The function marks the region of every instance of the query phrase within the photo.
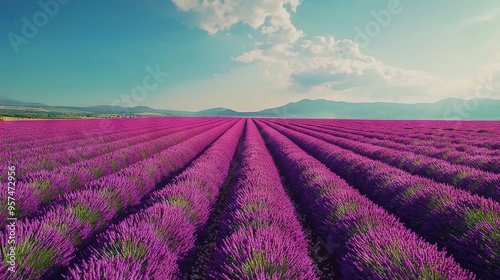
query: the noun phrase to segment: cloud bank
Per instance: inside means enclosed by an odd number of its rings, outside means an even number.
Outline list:
[[[245,1],[241,0],[212,1],[204,0],[172,0],[179,10],[194,14],[198,27],[213,35],[226,30],[239,23],[249,26],[263,35],[263,40],[254,42],[254,48],[234,58],[239,63],[261,63],[280,67],[281,71],[276,77],[280,80],[276,82],[289,90],[300,93],[327,92],[339,96],[353,95],[367,97],[373,100],[382,99],[401,100],[426,97],[438,99],[450,96],[465,95],[474,85],[474,81],[445,81],[420,71],[404,69],[385,64],[381,61],[362,52],[359,45],[349,39],[337,39],[329,35],[307,38],[307,34],[294,26],[291,20],[292,13],[296,13],[301,1],[297,0],[278,1],[268,0]]]

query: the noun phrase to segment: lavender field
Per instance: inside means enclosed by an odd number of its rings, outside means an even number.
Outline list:
[[[395,279],[500,279],[500,122],[474,121],[373,121],[351,120],[168,117],[162,118],[0,122],[0,181],[1,279]]]

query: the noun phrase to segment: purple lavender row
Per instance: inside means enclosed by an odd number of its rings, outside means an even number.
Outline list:
[[[450,152],[459,152],[468,156],[481,155],[496,156],[500,155],[498,151],[486,148],[479,147],[467,144],[468,139],[463,135],[453,136],[446,131],[446,136],[439,136],[434,133],[437,128],[422,130],[416,133],[406,131],[415,121],[407,121],[403,123],[404,127],[390,131],[386,127],[392,123],[384,122],[373,124],[373,127],[361,126],[354,122],[347,126],[329,125],[329,121],[319,121],[310,123],[310,125],[319,128],[328,129],[332,131],[337,131],[347,133],[354,137],[363,137],[372,141],[380,141],[383,143],[400,144],[398,145],[409,146],[416,148],[430,145],[437,150],[446,150]],[[455,143],[458,137],[466,143]],[[305,124],[307,123],[298,121],[293,123]],[[494,138],[488,140],[492,141]]]
[[[500,202],[500,174],[494,174],[465,166],[452,164],[446,161],[415,154],[410,152],[395,150],[373,145],[368,143],[362,143],[344,138],[330,135],[322,132],[318,132],[313,129],[308,129],[297,126],[291,126],[283,123],[284,126],[328,142],[342,148],[349,150],[366,157],[383,162],[387,164],[406,171],[412,174],[430,178],[435,181],[451,185],[494,200]]]
[[[459,187],[484,196],[492,198],[498,201],[500,194],[500,190],[494,186],[500,185],[500,174],[493,174],[473,168],[450,163],[448,161],[431,158],[424,155],[416,155],[412,152],[399,151],[404,147],[396,147],[398,150],[384,148],[373,145],[373,141],[369,139],[353,139],[362,142],[366,142],[367,144],[352,142],[343,138],[352,138],[348,135],[330,130],[311,128],[315,131],[331,134],[338,136],[325,137],[327,135],[315,134],[316,135],[321,135],[322,139],[345,148],[353,150],[358,153],[374,159],[382,161],[396,167],[401,168],[413,174],[429,177],[437,181]],[[484,169],[496,170],[500,168],[500,162],[493,157],[483,156],[480,165],[486,164],[488,167]],[[307,127],[300,126],[304,129]],[[353,146],[350,149],[349,145]],[[426,150],[426,147],[421,148]]]
[[[60,194],[66,193],[75,190],[87,189],[92,187],[92,185],[99,184],[99,178],[112,174],[138,162],[156,154],[189,138],[204,132],[221,124],[217,123],[193,128],[189,130],[179,132],[169,135],[147,142],[128,147],[111,153],[102,155],[70,166],[66,166],[52,171],[44,171],[34,172],[19,180],[19,184],[17,188],[19,205],[17,203],[16,214],[19,219],[32,215],[43,206],[58,198]],[[0,225],[3,228],[7,218],[5,215],[0,215]],[[0,192],[0,199],[6,199],[7,192]],[[0,205],[0,210],[6,210],[7,204]],[[223,119],[222,124],[228,121]]]
[[[62,143],[50,143],[54,135],[39,136],[36,140],[39,143],[35,143],[31,140],[32,146],[21,149],[9,149],[7,148],[0,153],[0,160],[18,160],[21,154],[28,156],[32,156],[57,152],[74,147],[82,146],[86,143],[89,145],[99,143],[106,143],[106,140],[111,137],[110,140],[117,139],[116,135],[129,135],[133,133],[141,132],[136,128],[132,127],[124,128],[119,131],[112,129],[108,131],[102,130],[100,135],[90,135],[86,138],[82,137],[81,133],[74,136],[70,130],[70,125],[67,130],[63,135],[67,136],[70,135],[73,137],[68,137],[67,141]],[[152,129],[158,126],[142,128],[143,131],[147,131],[148,129]],[[30,140],[17,139],[20,141],[30,141]],[[45,144],[41,146],[36,144]]]
[[[439,148],[450,148],[451,150],[462,151],[470,155],[499,155],[498,151],[493,150],[490,148],[484,148],[467,144],[472,140],[476,139],[482,135],[487,135],[476,131],[471,135],[467,136],[462,132],[456,135],[452,134],[447,131],[436,135],[436,130],[442,130],[448,128],[442,128],[418,129],[418,131],[412,133],[407,130],[415,121],[409,121],[399,124],[404,127],[393,130],[386,129],[392,124],[385,122],[376,124],[372,124],[372,127],[353,125],[347,127],[329,126],[327,120],[323,122],[319,122],[316,126],[351,133],[354,135],[358,135],[373,139],[382,140],[390,140],[400,144],[420,146],[433,145]],[[490,136],[479,139],[483,141],[494,141],[496,135],[488,133]],[[440,124],[443,122],[435,122]],[[445,121],[444,124],[449,125]],[[470,139],[471,136],[475,139]]]
[[[83,138],[92,139],[125,131],[136,131],[138,126],[143,127],[152,127],[165,125],[167,123],[189,124],[197,121],[197,119],[189,118],[146,118],[144,119],[110,119],[88,120],[42,121],[44,122],[24,122],[20,121],[10,122],[12,130],[5,130],[5,136],[7,138],[3,141],[2,150],[18,150],[62,144],[76,140],[80,140]]]
[[[289,138],[303,149],[326,165],[333,171],[372,200],[400,218],[408,228],[413,230],[430,242],[446,248],[463,267],[473,272],[483,279],[498,279],[500,275],[500,203],[493,201],[434,181],[409,174],[403,171],[374,160],[369,159],[316,138],[269,122],[265,122]]]
[[[465,142],[470,142],[469,136],[462,130],[459,135],[452,134],[449,127],[451,123],[444,121],[435,121],[427,122],[429,125],[422,126],[420,121],[403,121],[393,122],[389,121],[343,120],[313,120],[308,123],[313,126],[347,132],[370,138],[382,140],[388,139],[402,144],[415,145],[431,142],[438,148],[451,148],[460,151],[465,151],[474,154],[478,154],[499,155],[495,151],[490,149],[471,145],[466,146]],[[488,134],[491,137],[485,138],[480,138],[484,141],[490,141],[494,139],[493,134]],[[483,133],[476,132],[473,134],[477,137],[487,135]],[[298,120],[293,123],[298,123],[307,124],[303,121]],[[484,124],[479,125],[484,127]]]
[[[449,142],[453,144],[463,144],[471,140],[475,141],[478,144],[482,141],[488,142],[493,141],[500,136],[500,127],[498,122],[494,121],[470,121],[464,122],[459,126],[454,126],[454,123],[449,121],[366,121],[357,121],[359,127],[363,130],[368,130],[385,133],[391,133],[404,138],[407,134],[415,138],[425,140],[431,136],[432,140]],[[373,128],[382,123],[387,124],[375,130]],[[350,128],[347,124],[346,128]]]
[[[118,133],[125,130],[132,130],[137,129],[137,125],[144,126],[151,126],[151,123],[156,124],[162,124],[166,120],[162,118],[149,118],[147,119],[112,119],[90,120],[72,120],[58,121],[28,122],[18,121],[12,122],[1,130],[5,132],[5,138],[2,146],[2,150],[16,150],[65,143],[74,140],[79,140],[84,136],[92,139],[102,137],[104,132],[105,134],[112,133]],[[173,118],[169,121],[182,123],[187,121],[180,118]],[[3,122],[0,126],[6,124]]]
[[[122,138],[114,138],[118,140],[106,144],[100,143],[92,145],[64,151],[58,153],[41,155],[37,156],[21,155],[22,160],[9,160],[10,165],[15,165],[16,169],[20,171],[18,175],[19,179],[30,178],[33,173],[35,177],[39,176],[41,170],[54,171],[53,173],[61,174],[63,170],[69,168],[73,165],[80,163],[88,166],[93,164],[92,162],[99,158],[110,157],[110,162],[115,170],[120,168],[119,164],[114,162],[117,154],[119,159],[118,162],[124,161],[121,158],[125,157],[131,148],[135,151],[133,147],[150,143],[154,143],[172,134],[193,128],[197,128],[203,126],[196,124],[187,124],[177,127],[173,127],[169,129],[150,133],[130,138],[120,139]],[[8,165],[0,166],[0,181],[6,180],[7,171],[6,169]],[[204,123],[206,126],[215,122]]]
[[[245,123],[243,119],[236,124],[215,142],[182,173],[162,189],[154,193],[149,201],[150,206],[137,213],[132,215],[98,236],[96,244],[89,249],[86,258],[78,260],[77,264],[68,270],[66,279],[101,279],[106,276],[110,279],[122,279],[123,275],[134,275],[136,279],[180,279],[177,261],[185,256],[195,245],[196,230],[205,226],[219,193],[219,189],[228,173],[229,168]],[[114,268],[111,263],[114,259],[118,259],[121,275],[106,275],[105,272],[112,272]],[[128,251],[124,248],[135,248]]]
[[[52,141],[56,142],[70,135],[74,137],[82,134],[77,132],[78,130],[87,129],[89,133],[97,133],[98,131],[96,127],[91,125],[90,120],[75,120],[71,121],[71,127],[67,127],[67,123],[55,120],[47,120],[49,121],[38,122],[26,121],[4,122],[0,123],[0,127],[5,133],[0,136],[2,141],[2,148],[6,148],[17,149],[29,146],[26,142],[29,141],[38,141],[36,140],[47,137],[54,137]],[[69,133],[59,135],[61,131],[66,131]],[[35,130],[34,127],[40,128]]]
[[[43,155],[32,157],[27,156],[20,160],[11,160],[7,161],[15,164],[20,173],[17,175],[21,178],[28,176],[30,172],[35,172],[41,170],[55,170],[56,173],[60,173],[60,170],[70,166],[79,162],[85,163],[85,160],[96,160],[96,158],[101,157],[112,156],[109,160],[111,163],[115,154],[122,154],[125,149],[135,148],[134,150],[141,150],[141,148],[136,148],[135,147],[149,143],[155,143],[160,142],[171,134],[190,129],[213,125],[215,122],[211,122],[200,125],[187,125],[179,127],[175,127],[167,130],[151,133],[154,137],[146,141],[138,141],[141,139],[136,139],[133,143],[129,143],[126,141],[121,141],[115,145],[115,150],[99,150],[106,145],[99,144],[91,146],[92,151],[87,156],[83,154],[78,153],[78,151],[69,150],[69,154],[64,152],[60,153]],[[148,150],[143,152],[147,154]],[[0,174],[6,173],[5,172],[1,172]]]
[[[387,139],[381,140],[377,138],[371,138],[357,134],[353,132],[348,132],[334,128],[324,128],[303,124],[305,125],[299,125],[304,128],[309,128],[319,132],[323,132],[333,136],[336,136],[362,142],[393,149],[415,153],[447,161],[451,163],[465,165],[474,168],[489,172],[500,173],[500,156],[495,156],[483,154],[476,154],[474,155],[468,152],[457,151],[449,148],[441,148],[433,147],[438,143],[430,141],[423,143],[419,141],[416,145],[397,143],[392,139]]]
[[[228,198],[230,202],[226,209],[222,220],[212,264],[208,273],[212,279],[317,279],[312,261],[308,254],[308,242],[303,234],[301,226],[295,215],[294,208],[281,183],[280,177],[272,159],[253,121],[249,120],[243,145],[242,157],[238,179],[233,186]]]
[[[415,128],[418,132],[412,133],[407,130],[414,127],[407,127],[419,123],[415,121],[408,121],[395,123],[387,121],[378,121],[374,122],[368,121],[350,121],[346,126],[330,125],[333,122],[322,120],[314,123],[320,126],[342,131],[349,132],[370,138],[374,138],[382,140],[386,139],[398,142],[404,144],[425,146],[426,145],[433,145],[439,148],[448,148],[473,154],[500,155],[497,144],[496,138],[500,130],[497,128],[490,129],[491,122],[486,127],[484,122],[479,124],[479,128],[484,127],[483,129],[475,130],[473,134],[465,135],[463,131],[452,134],[449,130],[449,123],[436,121],[430,123],[433,127],[423,128]],[[435,127],[437,123],[443,125],[443,128]],[[361,123],[366,125],[359,125]]]
[[[177,121],[172,123],[165,123],[161,125],[150,126],[140,129],[136,127],[120,130],[114,130],[110,132],[105,130],[101,130],[101,135],[89,138],[80,137],[67,142],[55,144],[48,144],[43,146],[33,147],[17,150],[5,150],[0,155],[0,161],[18,161],[30,158],[35,158],[31,162],[41,161],[46,156],[57,157],[61,162],[53,160],[47,167],[52,169],[64,163],[70,162],[84,158],[88,158],[98,150],[101,154],[113,150],[142,141],[150,140],[162,136],[161,131],[192,125],[199,125],[199,122],[183,122]],[[43,142],[48,142],[51,138],[44,138],[39,140]],[[46,168],[45,166],[42,166],[37,169]]]
[[[408,143],[401,143],[390,136],[384,135],[384,140],[379,137],[370,137],[362,135],[365,132],[356,132],[343,129],[333,128],[327,128],[324,126],[317,126],[302,124],[300,126],[310,128],[320,132],[324,132],[332,135],[346,138],[383,147],[405,151],[409,151],[414,153],[428,156],[439,159],[445,160],[451,163],[459,164],[483,170],[484,171],[496,173],[500,173],[500,156],[487,153],[482,153],[476,149],[473,153],[470,149],[466,151],[460,151],[456,150],[451,147],[446,147],[447,143],[442,143],[440,148],[440,142],[424,141],[414,140]]]
[[[3,261],[0,270],[0,279],[35,279],[52,276],[58,268],[66,266],[75,255],[76,247],[82,244],[94,233],[104,229],[125,207],[137,205],[143,197],[150,193],[163,178],[182,168],[227,130],[237,122],[233,120],[191,138],[139,163],[135,164],[116,174],[106,177],[102,184],[91,189],[64,195],[63,200],[42,216],[32,220],[19,221],[17,226],[22,234],[16,235],[16,258],[17,266],[15,275],[8,271],[8,264]],[[3,248],[7,248],[7,234],[2,232],[0,241]],[[7,257],[6,252],[2,253],[3,260]]]
[[[464,270],[450,257],[446,257],[446,252],[438,250],[436,246],[423,241],[419,236],[406,229],[401,222],[347,184],[344,180],[333,173],[323,164],[302,150],[289,139],[272,129],[258,122],[260,130],[277,162],[283,171],[293,193],[304,207],[307,217],[311,222],[315,231],[323,242],[327,252],[335,258],[339,266],[343,279],[417,279],[428,278],[431,274],[437,279],[475,279],[471,273]]]

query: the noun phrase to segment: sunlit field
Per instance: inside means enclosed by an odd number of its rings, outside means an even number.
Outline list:
[[[500,122],[390,121],[192,117],[45,121],[17,121],[1,123],[0,181],[2,185],[0,217],[2,259],[0,279],[475,279],[499,279],[500,272]]]

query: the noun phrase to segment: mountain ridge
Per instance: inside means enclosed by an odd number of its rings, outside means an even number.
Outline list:
[[[297,118],[332,118],[357,119],[438,119],[491,120],[500,120],[500,100],[494,99],[478,99],[468,100],[457,98],[448,98],[432,103],[416,103],[412,104],[385,102],[364,102],[358,103],[320,99],[304,99],[277,107],[251,112],[241,112],[222,107],[212,108],[194,112],[189,111],[157,109],[146,106],[127,107],[103,105],[83,107],[71,106],[51,106],[40,103],[24,102],[0,96],[0,106],[16,109],[18,114],[23,114],[23,110],[17,107],[36,108],[42,108],[46,111],[53,112],[60,110],[77,114],[87,115],[97,114],[126,116],[133,115],[184,116],[258,117]]]

